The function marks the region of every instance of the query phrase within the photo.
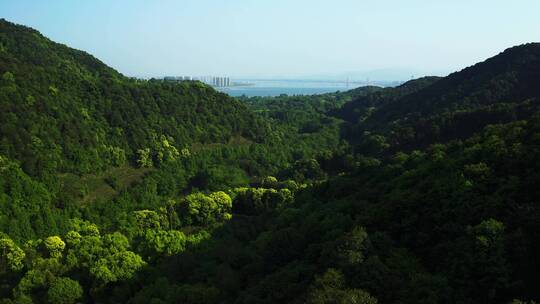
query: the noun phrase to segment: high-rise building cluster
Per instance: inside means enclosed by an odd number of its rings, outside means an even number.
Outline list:
[[[228,77],[212,77],[212,81],[211,85],[212,85],[216,87],[229,87],[230,85],[230,78]]]
[[[163,78],[166,81],[200,81],[213,86],[216,87],[228,87],[232,84],[229,77],[206,76],[199,77],[185,76],[167,76]]]
[[[170,81],[186,81],[197,80],[189,76],[167,76],[163,78],[165,79],[163,80]]]

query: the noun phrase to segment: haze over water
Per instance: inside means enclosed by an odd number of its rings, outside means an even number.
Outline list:
[[[307,80],[297,79],[293,80],[273,79],[235,79],[235,82],[250,84],[249,85],[235,86],[217,89],[232,96],[240,96],[244,95],[249,97],[256,96],[278,96],[283,94],[290,95],[308,95],[330,93],[338,91],[344,91],[364,86],[368,83],[362,82],[329,81],[319,80]],[[382,82],[377,82],[369,83],[371,85],[386,86],[394,86],[400,84],[400,82]]]

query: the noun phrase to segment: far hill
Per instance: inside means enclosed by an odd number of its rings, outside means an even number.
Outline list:
[[[409,81],[399,86],[395,87],[382,88],[378,87],[362,87],[345,92],[344,94],[348,94],[353,96],[353,100],[346,104],[332,114],[342,117],[341,118],[350,122],[355,122],[369,111],[373,107],[379,107],[429,86],[441,78],[432,76],[430,77],[425,77]],[[356,92],[365,92],[365,88],[371,88],[370,93],[372,94],[356,94]]]
[[[388,88],[374,94],[358,98],[344,105],[336,115],[355,124],[354,128],[350,130],[349,136],[356,141],[361,141],[366,131],[387,136],[388,142],[408,149],[430,144],[434,142],[445,142],[452,139],[465,138],[479,131],[488,124],[503,123],[530,116],[538,108],[540,93],[540,43],[530,43],[510,48],[494,57],[443,78],[425,78],[412,81],[396,88]]]

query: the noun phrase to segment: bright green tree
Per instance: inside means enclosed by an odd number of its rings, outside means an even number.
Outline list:
[[[146,264],[139,255],[130,251],[121,251],[123,252],[118,252],[111,255],[99,258],[90,269],[90,273],[100,282],[103,284],[131,279],[135,274],[139,270]]]
[[[44,241],[44,245],[48,252],[50,256],[54,258],[58,258],[61,257],[66,244],[65,243],[59,236],[49,236],[51,237],[47,237]]]
[[[9,271],[18,271],[22,269],[24,265],[23,263],[25,256],[25,252],[14,243],[10,238],[6,237],[2,237],[0,240],[0,274]]]
[[[138,149],[137,152],[138,157],[137,160],[138,165],[142,168],[147,167],[152,167],[153,165],[151,153],[149,148],[144,148],[146,149]]]
[[[226,193],[222,191],[218,191],[210,194],[209,197],[214,200],[214,201],[217,205],[220,214],[223,215],[230,214],[232,211],[232,200],[230,196]]]
[[[189,224],[202,225],[206,225],[211,223],[215,221],[216,217],[219,213],[219,209],[218,205],[215,200],[208,196],[202,193],[194,193],[185,197],[181,205],[186,216],[184,219]]]
[[[144,233],[142,244],[142,249],[150,255],[157,253],[162,254],[168,256],[182,252],[185,248],[186,242],[186,237],[184,233],[180,231],[174,230],[167,230],[147,229]]]

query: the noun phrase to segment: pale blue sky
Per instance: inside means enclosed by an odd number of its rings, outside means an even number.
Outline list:
[[[491,56],[513,45],[540,40],[540,0],[451,0],[447,1],[431,0],[331,0],[326,1],[310,0],[126,0],[0,0],[0,17],[35,28],[51,39],[91,53],[124,74],[132,76],[193,75],[219,74],[250,77],[320,75],[340,74],[345,72],[385,69],[410,70],[417,74],[441,74],[460,69]]]

